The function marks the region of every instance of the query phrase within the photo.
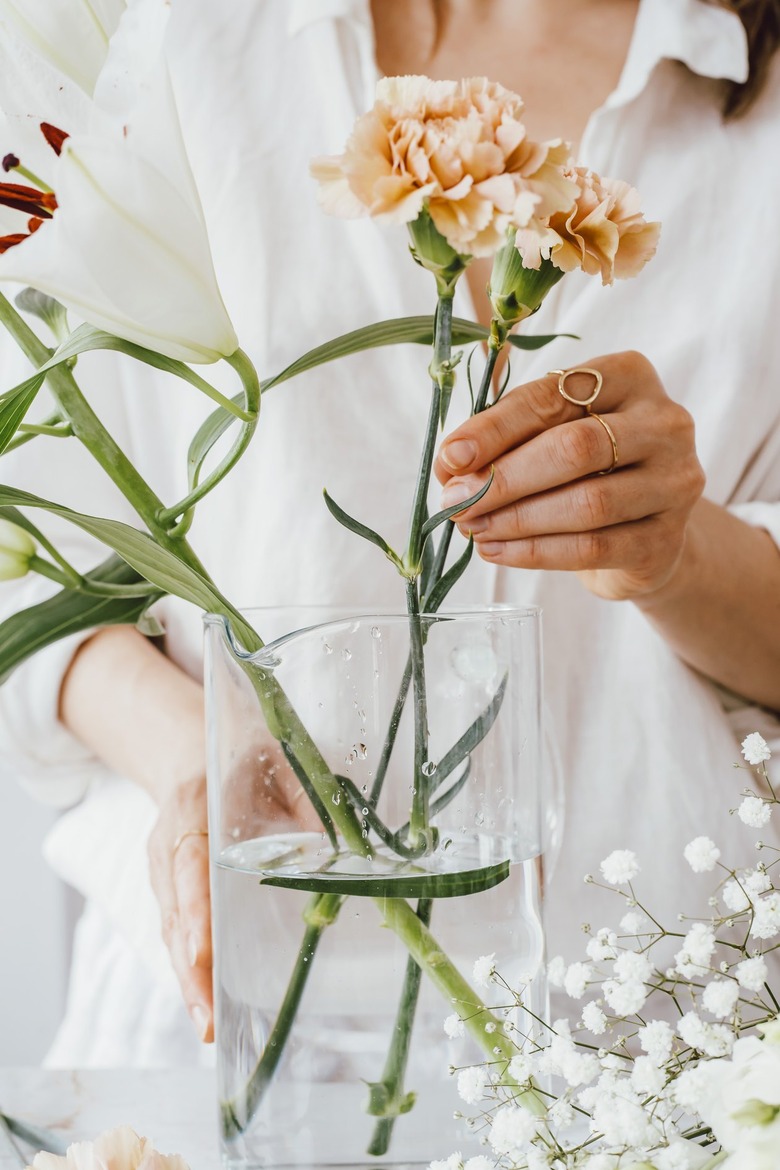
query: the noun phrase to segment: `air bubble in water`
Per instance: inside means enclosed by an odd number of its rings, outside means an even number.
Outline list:
[[[381,639],[381,632],[380,628],[376,626],[372,626],[370,630],[370,633],[373,639]]]
[[[363,760],[367,758],[367,747],[365,743],[361,742],[354,745],[354,749],[353,749],[356,753],[357,758]]]
[[[345,661],[349,661],[352,656],[352,652],[346,647],[341,650],[341,658]]]
[[[358,758],[358,754],[356,750],[352,748],[347,754],[345,758],[345,765],[350,766],[355,763]]]
[[[332,654],[333,650],[332,646],[326,641],[328,640],[323,639],[322,646],[323,651],[327,654]]]
[[[427,777],[434,775],[437,769],[437,765],[432,761],[428,761],[423,764],[421,770],[423,774]]]
[[[363,807],[362,810],[362,814],[363,816],[367,816],[369,812],[369,810],[367,807]]]
[[[474,821],[475,819],[475,824],[480,825],[484,824],[485,818],[484,814],[481,810],[475,814]]]
[[[364,839],[368,837],[368,831],[365,829],[363,829],[361,834]]]
[[[332,798],[332,803],[339,806],[341,797],[339,793],[335,793]]]

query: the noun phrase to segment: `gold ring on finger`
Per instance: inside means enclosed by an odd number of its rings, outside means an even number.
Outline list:
[[[208,831],[204,829],[198,829],[190,828],[179,834],[174,843],[171,856],[175,856],[178,850],[187,838],[192,837],[208,837]]]
[[[589,416],[599,422],[605,431],[610,441],[612,449],[612,460],[611,464],[608,468],[598,472],[599,475],[606,475],[611,473],[618,464],[619,460],[617,442],[613,430],[603,417],[595,412],[588,410]]]
[[[583,406],[590,414],[590,407],[601,391],[603,380],[601,373],[597,369],[586,367],[578,367],[567,370],[555,370],[549,371],[550,376],[558,376],[558,383],[557,388],[559,393],[565,400],[574,405]],[[566,378],[575,374],[586,374],[592,376],[595,381],[594,387],[590,395],[586,398],[582,399],[571,396],[565,389]]]

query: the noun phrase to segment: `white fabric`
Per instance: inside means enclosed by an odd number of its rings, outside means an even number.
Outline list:
[[[532,323],[535,332],[566,331],[581,336],[513,360],[513,382],[612,351],[637,348],[655,363],[670,394],[693,413],[709,496],[780,538],[780,337],[773,319],[780,295],[780,238],[776,230],[780,72],[773,70],[767,92],[746,119],[722,123],[716,77],[745,77],[746,41],[737,17],[698,0],[642,0],[629,58],[616,91],[588,123],[580,158],[602,174],[626,178],[640,189],[647,214],[664,222],[658,256],[639,279],[604,290],[594,279],[567,275]],[[432,281],[409,261],[403,231],[323,218],[306,168],[312,155],[340,151],[355,117],[372,102],[376,73],[367,1],[193,0],[174,9],[171,38],[174,79],[225,300],[244,345],[264,377],[328,337],[382,318],[432,311]],[[680,852],[690,838],[708,832],[736,862],[748,859],[752,836],[727,815],[747,777],[733,770],[746,705],[728,713],[719,690],[680,662],[632,605],[593,598],[572,575],[500,570],[477,561],[459,599],[542,604],[544,610],[547,703],[552,712],[568,803],[561,860],[546,899],[551,952],[577,950],[579,921],[600,925],[602,910],[581,876],[615,847],[635,848],[644,859],[648,900],[671,923],[682,902],[689,911],[698,898]],[[401,545],[427,400],[424,350],[409,348],[367,353],[309,373],[268,393],[254,446],[235,472],[200,508],[191,539],[225,592],[240,605],[319,602],[398,604],[399,583],[390,564],[329,520],[320,502],[321,488]],[[88,898],[98,900],[102,919],[144,950],[93,981],[83,960],[59,1059],[65,1064],[100,1059],[78,1039],[98,1026],[124,1038],[110,1057],[128,1063],[148,1060],[160,1022],[146,1018],[135,982],[156,965],[150,931],[140,930],[126,900],[105,891],[140,889],[147,881],[141,841],[149,816],[132,784],[114,777],[110,790],[96,785],[58,827],[51,860]],[[78,369],[133,457],[166,501],[184,494],[186,444],[207,408],[195,394],[142,367],[86,357]],[[57,650],[16,675],[0,695],[3,764],[51,800],[54,756],[65,804],[83,787],[88,767],[53,721],[53,698],[64,660]],[[35,488],[72,500],[89,488],[95,512],[105,509],[90,472],[72,467],[66,484],[47,440],[36,440]],[[195,674],[200,666],[200,623],[177,602],[162,603],[169,655]],[[463,280],[456,312],[475,315]],[[778,736],[777,720],[763,711],[763,734]],[[454,426],[464,410],[462,385],[450,419]],[[228,370],[218,370],[221,387],[233,390]],[[13,481],[31,483],[18,460]],[[19,591],[8,586],[8,607],[18,604]]]

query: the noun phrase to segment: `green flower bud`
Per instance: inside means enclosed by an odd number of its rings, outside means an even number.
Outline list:
[[[511,230],[507,235],[507,241],[495,254],[488,292],[495,317],[499,324],[499,332],[504,326],[506,333],[514,325],[536,312],[546,295],[563,276],[564,272],[556,267],[550,260],[542,259],[538,270],[524,267],[521,255],[515,246],[515,233]]]
[[[35,554],[35,542],[25,530],[5,519],[0,519],[0,581],[4,581],[25,576],[29,572],[30,560]]]
[[[765,1042],[772,1044],[780,1044],[780,1018],[776,1017],[767,1021],[758,1027],[758,1031],[762,1034]]]
[[[756,1099],[750,1099],[736,1111],[732,1115],[733,1120],[740,1126],[749,1127],[766,1126],[774,1122],[780,1112],[780,1107],[774,1106]]]
[[[415,261],[423,267],[434,274],[439,295],[452,295],[457,281],[470,262],[471,257],[462,255],[455,251],[435,226],[427,208],[423,208],[417,218],[407,225],[411,240],[410,251]]]

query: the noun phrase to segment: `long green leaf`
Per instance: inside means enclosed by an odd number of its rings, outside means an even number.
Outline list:
[[[15,668],[42,648],[70,635],[94,628],[117,624],[136,624],[150,604],[161,596],[160,591],[151,587],[146,598],[93,597],[73,590],[63,590],[43,602],[16,613],[0,624],[0,685],[6,680]],[[112,556],[87,575],[89,579],[117,584],[138,582],[139,576],[125,561],[116,556]]]
[[[325,489],[323,493],[327,507],[336,520],[353,533],[360,536],[379,547],[385,554],[398,568],[402,567],[400,558],[382,537],[372,529],[351,517],[333,500]]]
[[[472,557],[474,544],[473,537],[469,536],[465,550],[458,559],[451,567],[432,587],[423,600],[423,608],[426,613],[436,613],[446,597],[465,571]]]
[[[438,784],[448,776],[461,761],[466,758],[487,735],[495,722],[503,702],[508,680],[508,674],[506,674],[489,704],[441,760],[437,768],[435,775]]]
[[[5,394],[0,401],[0,455],[11,442],[16,434],[19,426],[33,402],[44,380],[43,375],[37,375],[22,383]]]
[[[261,885],[312,892],[376,898],[440,898],[464,896],[489,889],[503,881],[509,876],[509,861],[503,861],[490,866],[450,873],[416,873],[402,872],[392,876],[386,875],[371,876],[338,874],[331,872],[324,874],[265,875],[260,880]]]
[[[0,506],[41,508],[66,519],[111,548],[144,578],[165,592],[174,594],[207,611],[224,612],[225,600],[198,572],[183,562],[173,553],[161,547],[148,535],[120,522],[86,515],[12,487],[0,486]]]
[[[230,402],[209,383],[183,362],[160,354],[137,344],[126,341],[106,331],[84,324],[75,329],[49,360],[39,368],[39,372],[47,371],[64,362],[87,352],[98,350],[111,350],[123,353],[162,371],[176,375],[211,398],[221,402]],[[239,395],[235,406],[240,412],[243,402],[243,395]]]
[[[471,507],[484,497],[492,484],[494,477],[494,472],[492,468],[489,478],[477,493],[460,503],[449,507],[437,513],[423,524],[421,534],[423,540],[427,538],[436,528],[447,520]]]
[[[363,350],[396,344],[416,344],[431,345],[433,341],[434,317],[424,315],[390,320],[363,327],[340,336],[307,352],[276,375],[263,381],[262,388],[263,392],[317,366]],[[192,441],[189,452],[190,474],[196,482],[209,451],[231,424],[234,416],[222,408],[218,408],[205,420]],[[454,346],[487,340],[490,331],[480,324],[460,318],[454,318],[452,340]],[[573,334],[528,335],[510,334],[508,340],[511,345],[522,350],[537,350],[560,337],[575,338]],[[242,405],[243,397],[239,395],[230,399],[238,408]]]
[[[15,298],[15,303],[20,310],[37,317],[45,323],[57,339],[67,333],[67,312],[63,305],[55,299],[31,287],[26,287]]]

